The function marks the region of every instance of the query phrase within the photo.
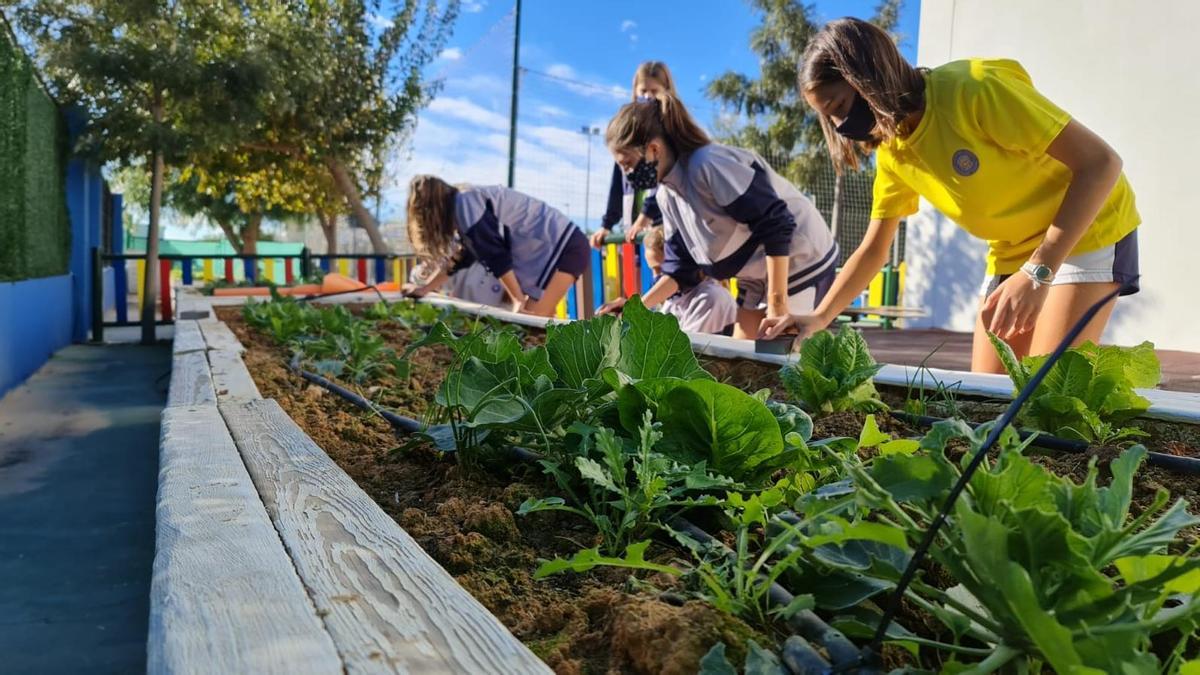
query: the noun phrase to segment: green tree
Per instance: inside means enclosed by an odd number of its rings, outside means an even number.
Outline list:
[[[424,69],[442,51],[458,12],[459,0],[405,0],[399,3],[376,0],[293,0],[281,4],[288,8],[260,19],[261,30],[272,42],[273,67],[270,100],[265,100],[258,136],[242,145],[242,149],[270,153],[323,168],[355,217],[365,228],[376,253],[388,252],[375,218],[365,206],[363,193],[377,192],[383,169],[380,158],[415,127],[418,112],[430,101],[438,85],[424,81]]]
[[[205,0],[27,0],[7,3],[24,33],[36,47],[35,53],[60,102],[79,107],[88,119],[77,149],[126,167],[144,161],[151,173],[147,266],[157,269],[159,227],[165,176],[168,166],[180,164],[200,148],[234,141],[239,129],[229,121],[248,118],[263,87],[264,60],[238,38],[238,23],[249,3]],[[155,340],[154,309],[158,289],[158,274],[146,274],[143,292],[142,341],[148,343]]]
[[[749,4],[762,15],[762,24],[750,34],[750,47],[759,56],[760,70],[757,78],[729,70],[710,82],[705,93],[737,116],[736,120],[725,124],[719,135],[724,142],[752,149],[761,154],[790,157],[785,174],[796,182],[805,183],[831,163],[818,119],[799,93],[797,83],[801,57],[810,40],[822,26],[815,18],[815,7],[790,0],[748,0]],[[885,30],[893,31],[904,0],[881,0],[872,21]]]

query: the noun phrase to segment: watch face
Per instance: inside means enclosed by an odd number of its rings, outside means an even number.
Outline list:
[[[1042,265],[1038,265],[1035,271],[1036,275],[1039,280],[1046,281],[1050,279],[1052,275],[1052,272],[1048,266]]]

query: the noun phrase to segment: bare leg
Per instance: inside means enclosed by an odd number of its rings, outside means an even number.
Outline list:
[[[733,332],[733,337],[740,339],[757,339],[759,326],[762,320],[765,316],[765,310],[751,310],[738,306],[736,322]]]
[[[1080,284],[1067,284],[1051,287],[1045,304],[1038,318],[1030,348],[1031,354],[1047,354],[1053,351],[1073,325],[1079,320],[1090,306],[1117,288],[1117,283],[1084,283]],[[1072,346],[1077,346],[1086,341],[1098,343],[1116,304],[1114,300],[1103,307],[1089,323]]]
[[[541,298],[536,301],[530,301],[525,308],[526,313],[547,317],[553,316],[558,303],[575,282],[576,277],[565,272],[556,271],[544,290]]]

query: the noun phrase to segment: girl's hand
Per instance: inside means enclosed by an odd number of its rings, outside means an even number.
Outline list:
[[[527,299],[523,298],[518,300],[513,300],[511,306],[511,311],[514,313],[521,313],[524,309]]]
[[[799,339],[804,339],[826,328],[831,321],[817,315],[798,315],[785,313],[779,316],[768,315],[760,324],[758,339],[773,339],[786,333],[797,332]]]
[[[606,228],[602,228],[592,233],[589,240],[592,247],[596,249],[601,249],[604,245],[606,237],[610,234],[610,230]]]
[[[643,230],[647,229],[645,225],[642,224],[643,221],[640,217],[628,230],[626,233],[625,239],[627,243],[636,243],[636,238]]]
[[[407,283],[400,287],[401,296],[408,298],[421,298],[428,294],[428,290],[426,287],[417,285],[415,284]]]
[[[1032,280],[1023,273],[1018,272],[1007,279],[983,302],[982,315],[984,323],[988,325],[988,330],[1004,340],[1032,331],[1048,294],[1049,284],[1041,284],[1035,289]]]
[[[597,315],[614,314],[619,315],[627,299],[619,297],[602,305],[597,311]]]

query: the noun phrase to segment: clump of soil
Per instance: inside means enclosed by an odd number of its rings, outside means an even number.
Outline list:
[[[537,581],[532,576],[540,560],[567,555],[597,543],[594,529],[580,519],[561,513],[539,513],[520,518],[513,513],[526,498],[548,495],[546,482],[527,466],[514,467],[506,476],[467,470],[428,451],[392,452],[401,443],[385,421],[351,406],[342,399],[303,380],[285,367],[289,355],[271,339],[246,325],[236,309],[218,309],[218,316],[229,325],[247,350],[243,358],[263,396],[276,399],[301,428],[434,558],[520,639],[559,673],[695,673],[700,658],[718,641],[725,641],[731,654],[744,649],[745,637],[755,634],[746,624],[698,601],[677,607],[648,592],[628,590],[629,571],[607,568],[583,575],[565,574]],[[421,417],[452,360],[450,350],[434,346],[412,361],[410,380],[366,391],[368,397],[407,416]],[[392,323],[380,331],[399,353],[415,336]],[[671,551],[658,550],[654,557],[669,563]],[[525,342],[539,342],[543,336],[531,331]],[[664,587],[671,581],[655,578],[650,580]]]

